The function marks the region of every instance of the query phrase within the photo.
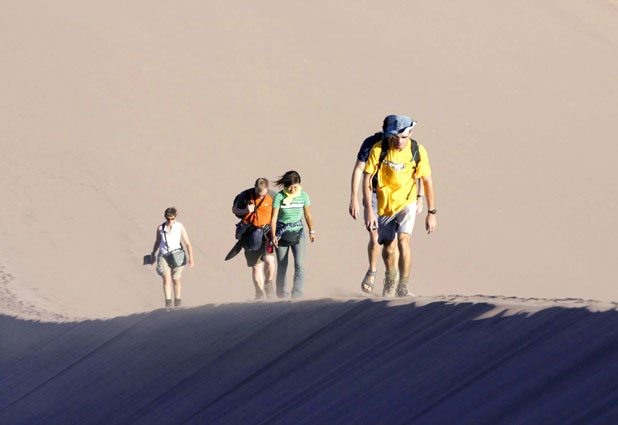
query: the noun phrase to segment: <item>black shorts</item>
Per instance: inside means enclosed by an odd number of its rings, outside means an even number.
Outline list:
[[[274,255],[274,249],[272,253],[268,253],[266,250],[266,244],[267,243],[263,242],[259,250],[254,251],[244,250],[244,253],[248,267],[252,267],[259,264],[264,261],[264,257],[267,255]]]

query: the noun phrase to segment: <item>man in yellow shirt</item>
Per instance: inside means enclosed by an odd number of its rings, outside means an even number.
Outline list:
[[[389,137],[386,144],[388,148],[385,155],[381,155],[383,143],[379,142],[373,146],[366,164],[363,180],[363,194],[366,205],[370,205],[372,193],[372,177],[377,174],[378,217],[372,210],[368,209],[365,223],[368,230],[378,229],[378,242],[384,245],[383,254],[386,270],[383,293],[384,296],[391,296],[395,294],[400,297],[413,296],[408,289],[409,279],[412,260],[410,242],[416,214],[417,190],[416,178],[420,178],[423,183],[428,210],[424,226],[430,235],[435,229],[437,224],[433,184],[427,152],[423,146],[411,140],[410,135],[416,122],[407,116],[391,115],[385,119],[385,137]],[[399,281],[395,291],[395,285],[398,272],[395,262],[397,247],[399,251]]]

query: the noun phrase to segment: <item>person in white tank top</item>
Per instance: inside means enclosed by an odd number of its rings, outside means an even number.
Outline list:
[[[184,266],[174,267],[170,267],[164,256],[171,252],[182,248],[181,241],[186,248],[187,262],[190,268],[194,267],[194,262],[191,244],[186,229],[181,223],[176,221],[177,210],[173,207],[169,207],[165,211],[166,222],[157,227],[156,238],[151,256],[153,265],[158,249],[157,268],[156,266],[157,273],[163,278],[163,287],[166,307],[172,307],[171,292],[171,282],[173,282],[174,288],[174,306],[181,306],[181,277]]]

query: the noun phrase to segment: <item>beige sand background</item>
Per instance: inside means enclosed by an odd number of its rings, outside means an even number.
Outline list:
[[[413,290],[420,295],[475,294],[544,298],[618,299],[613,267],[618,199],[615,191],[616,127],[618,116],[618,7],[614,1],[554,0],[543,1],[379,1],[338,2],[318,0],[311,2],[138,1],[3,2],[1,7],[0,198],[0,233],[1,313],[38,318],[109,317],[158,308],[162,303],[160,279],[140,259],[151,250],[164,208],[174,204],[192,239],[197,266],[183,275],[185,305],[248,300],[254,295],[243,257],[225,263],[222,258],[233,243],[232,198],[260,175],[274,179],[289,169],[297,169],[311,198],[318,239],[307,251],[306,297],[360,297],[359,283],[366,268],[366,232],[348,216],[349,179],[359,145],[365,137],[378,130],[385,114],[407,114],[419,121],[414,135],[428,150],[435,180],[439,217],[437,233],[427,237],[419,219],[414,234]]]

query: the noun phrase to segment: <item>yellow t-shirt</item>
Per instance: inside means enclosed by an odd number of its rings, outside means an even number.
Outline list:
[[[418,164],[415,176],[411,175],[416,164],[412,160],[412,150],[409,142],[401,151],[396,151],[391,144],[386,156],[379,169],[377,190],[378,204],[378,215],[383,216],[392,216],[416,200],[417,192],[416,179],[430,175],[431,171],[427,154],[425,148],[419,144]],[[366,164],[365,172],[373,175],[376,171],[380,157],[382,142],[380,141],[373,146]]]

